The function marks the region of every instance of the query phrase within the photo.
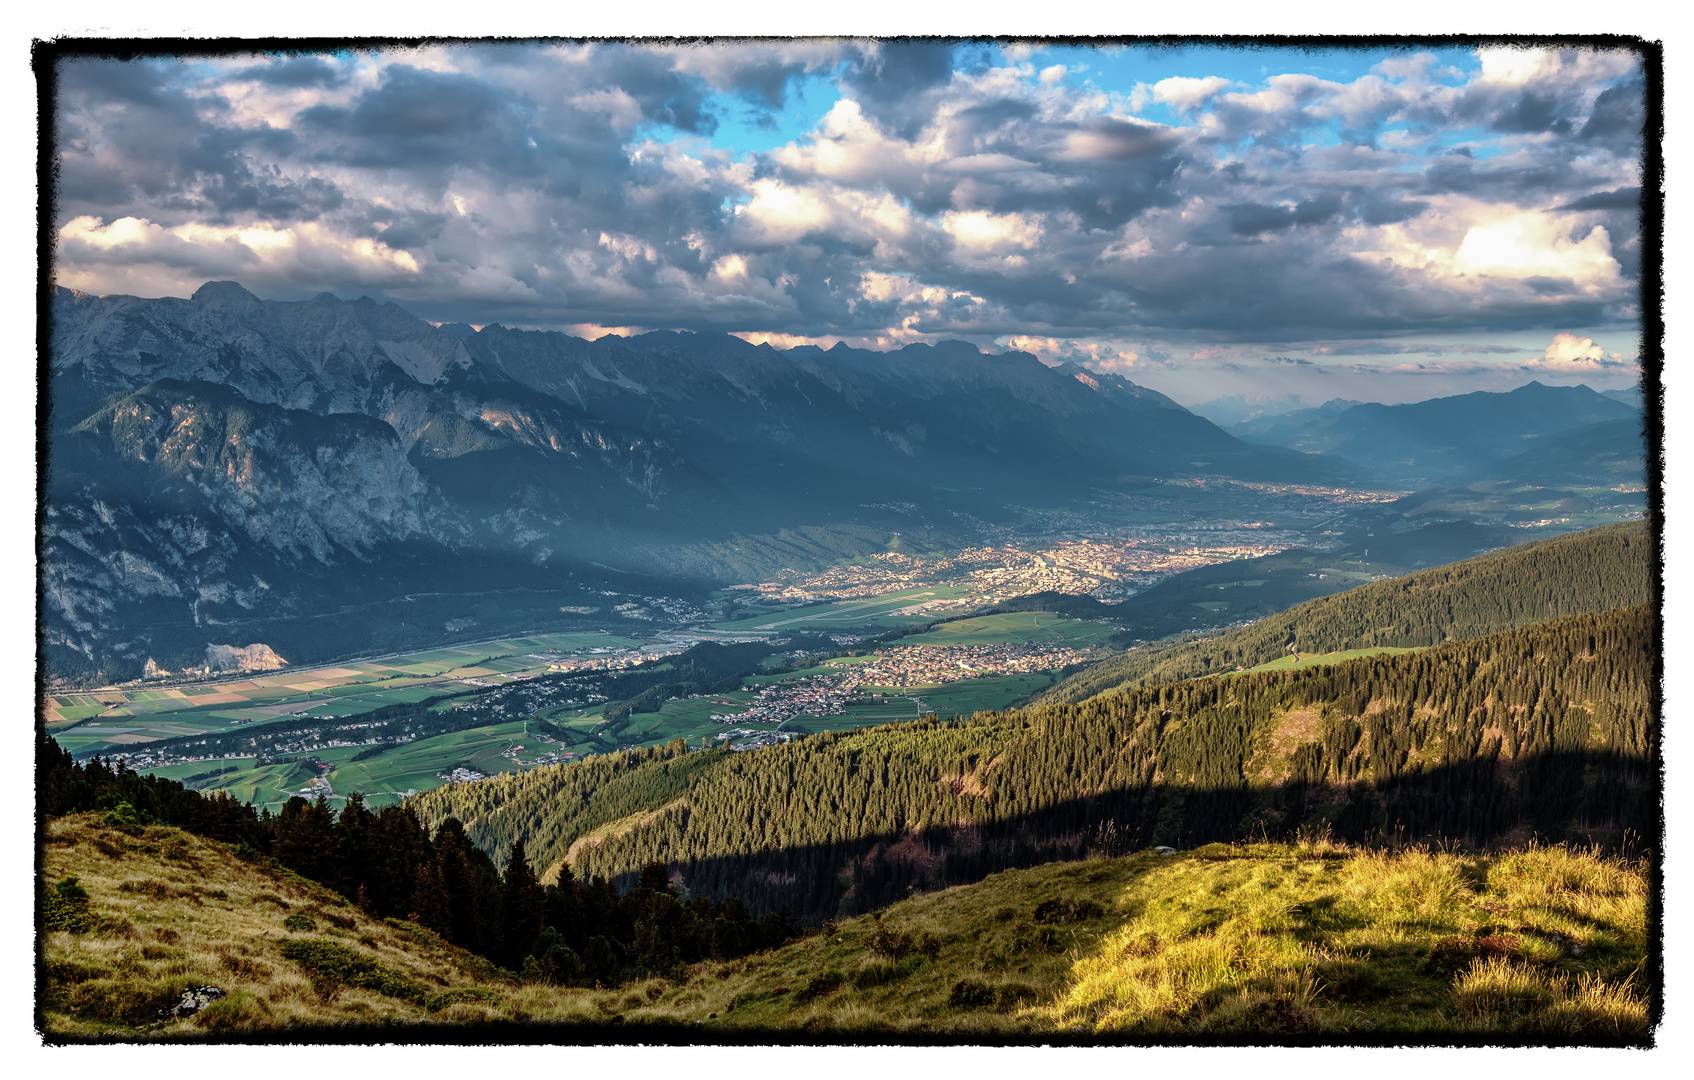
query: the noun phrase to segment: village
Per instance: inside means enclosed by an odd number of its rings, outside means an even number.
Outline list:
[[[816,574],[787,573],[779,580],[734,586],[732,604],[745,608],[773,604],[796,605],[877,597],[895,591],[934,583],[966,587],[966,594],[912,604],[904,614],[923,615],[960,608],[986,606],[1016,597],[1045,592],[1092,596],[1106,603],[1120,602],[1173,574],[1226,561],[1274,554],[1299,542],[1299,535],[1266,522],[1229,520],[1195,522],[1174,530],[1168,526],[1122,528],[1113,539],[1058,536],[1039,546],[1002,545],[965,548],[953,555],[932,557],[887,551],[855,564],[837,566]]]
[[[1050,644],[988,644],[968,646],[910,646],[887,649],[868,662],[841,666],[840,673],[822,674],[771,684],[761,689],[750,707],[739,713],[713,713],[710,719],[719,723],[759,722],[781,724],[801,715],[822,717],[844,714],[866,689],[893,690],[930,686],[989,676],[1050,671],[1091,658],[1091,651]]]

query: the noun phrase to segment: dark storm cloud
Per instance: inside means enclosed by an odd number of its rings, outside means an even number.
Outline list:
[[[1579,133],[1582,139],[1631,148],[1641,137],[1645,126],[1644,87],[1638,80],[1610,87],[1600,93],[1590,114]]]
[[[298,122],[309,137],[316,136],[322,148],[314,156],[364,168],[442,170],[472,160],[508,174],[538,173],[542,154],[527,138],[532,105],[521,97],[503,92],[481,79],[459,74],[444,74],[398,65],[386,69],[379,87],[362,94],[349,106],[316,105],[299,113]]]
[[[248,214],[283,220],[312,220],[342,204],[344,196],[335,183],[323,178],[292,176],[261,158],[285,158],[299,147],[294,132],[263,125],[242,128],[206,122],[198,102],[175,81],[181,74],[170,65],[146,63],[123,64],[86,62],[68,65],[62,80],[63,104],[60,120],[60,194],[62,205],[96,207],[110,216],[151,206],[192,213],[211,223],[224,223]]]
[[[237,78],[248,78],[276,87],[300,88],[330,86],[343,82],[346,76],[342,69],[317,56],[289,56],[232,73]]]
[[[1550,131],[1559,134],[1568,134],[1571,129],[1570,120],[1558,116],[1559,102],[1551,95],[1526,93],[1518,96],[1515,100],[1496,111],[1489,125],[1492,130],[1507,133],[1537,133]]]
[[[843,87],[860,105],[865,114],[900,138],[913,138],[930,116],[925,107],[932,91],[948,83],[953,77],[954,45],[942,43],[918,42],[908,43],[886,42],[877,52],[851,63],[842,77]]]
[[[1372,198],[1367,196],[1360,204],[1357,212],[1360,219],[1370,225],[1382,225],[1398,223],[1415,217],[1430,209],[1431,204],[1425,201],[1399,199],[1395,198]]]
[[[1330,194],[1304,200],[1293,206],[1266,206],[1250,204],[1226,207],[1231,231],[1239,235],[1256,235],[1270,231],[1326,222],[1339,215],[1341,208],[1341,196]]]
[[[1605,210],[1624,210],[1639,211],[1642,188],[1635,186],[1594,193],[1575,200],[1560,207],[1559,210],[1576,211]]]

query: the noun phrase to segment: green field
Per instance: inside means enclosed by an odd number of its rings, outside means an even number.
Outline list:
[[[1058,644],[1081,648],[1103,643],[1117,631],[1105,623],[1081,620],[1050,612],[1012,612],[947,622],[924,633],[898,639],[898,645],[961,646],[1012,643]]]
[[[607,726],[600,706],[557,706],[530,719],[549,721],[563,732],[562,742],[543,741],[529,721],[515,720],[440,735],[397,746],[360,762],[351,760],[367,747],[336,747],[311,753],[333,767],[327,777],[340,798],[357,790],[375,807],[394,801],[406,790],[426,790],[440,785],[437,773],[462,763],[488,775],[534,767],[534,759],[546,751],[599,754],[624,746],[662,745],[680,737],[696,747],[733,727],[773,728],[767,723],[726,724],[711,720],[712,715],[740,713],[755,701],[761,685],[836,672],[844,666],[873,660],[870,656],[838,658],[802,671],[748,677],[747,689],[667,702],[656,712],[632,714],[616,725]],[[1051,674],[998,676],[869,694],[840,716],[792,718],[779,729],[799,733],[834,731],[914,719],[931,711],[945,717],[1001,709],[1051,684]],[[239,771],[197,781],[194,787],[226,789],[241,800],[276,807],[317,775],[295,763],[261,766],[249,758],[182,764],[151,770],[154,774],[182,780],[238,762]],[[418,701],[458,686],[395,680],[379,684],[350,682],[311,691],[312,697],[283,701],[289,711],[309,710],[314,715],[351,715],[397,701]],[[1083,643],[1111,628],[1035,612],[973,620],[945,640],[946,644],[994,643],[1040,632],[1044,640]],[[236,710],[212,704],[196,711],[76,728],[60,738],[71,749],[85,748],[122,731],[181,734],[227,726]],[[516,743],[527,747],[517,761],[502,754]],[[199,728],[186,727],[186,718],[194,718]],[[258,688],[275,693],[276,685]]]
[[[915,698],[923,703],[922,713],[935,713],[945,718],[989,710],[1002,710],[1019,700],[1051,685],[1055,680],[1051,673],[1001,675],[934,685],[904,688],[886,692],[888,696],[874,705],[848,705],[848,716],[855,721],[854,725],[916,719],[920,712],[910,698]],[[884,700],[894,703],[895,716],[887,716],[889,706],[879,703]]]
[[[869,626],[886,629],[922,623],[946,612],[947,602],[969,594],[964,586],[926,585],[888,593],[878,597],[829,602],[801,607],[771,608],[717,624],[715,629],[733,632],[795,632]],[[916,605],[931,609],[921,613],[901,614]]]
[[[331,666],[284,670],[246,678],[145,689],[117,689],[49,696],[45,703],[48,729],[72,752],[115,750],[156,739],[229,729],[236,722],[259,722],[295,714],[343,718],[395,704],[409,704],[483,685],[497,685],[546,671],[550,661],[612,647],[637,647],[640,641],[598,633],[532,635]]]
[[[365,796],[371,806],[379,806],[396,801],[407,789],[426,790],[442,783],[436,774],[452,766],[465,765],[487,774],[519,770],[537,755],[557,747],[534,737],[525,721],[518,720],[453,732],[404,744],[362,761],[351,760],[368,747],[335,747],[312,752],[310,756],[334,766],[327,775],[337,796],[336,803],[355,791]],[[190,785],[201,790],[225,790],[242,801],[276,808],[318,774],[296,762],[260,766],[254,757],[178,764],[150,770],[151,775],[186,781],[192,776],[236,765],[238,771],[195,781]],[[515,744],[525,746],[522,763],[501,755]]]
[[[1246,670],[1250,672],[1292,670],[1335,664],[1362,657],[1399,654],[1420,651],[1416,648],[1404,647],[1378,647],[1319,654],[1301,654],[1297,656],[1285,656]]]

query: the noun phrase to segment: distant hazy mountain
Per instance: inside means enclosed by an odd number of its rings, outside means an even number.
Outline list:
[[[1608,397],[1638,409],[1643,408],[1643,395],[1640,386],[1627,387],[1629,388],[1613,389],[1602,392],[1602,396]]]
[[[1365,403],[1338,398],[1330,400],[1315,408],[1303,408],[1284,413],[1270,413],[1225,426],[1231,433],[1243,438],[1252,437],[1251,441],[1268,442],[1274,445],[1283,445],[1282,438],[1297,439],[1312,426],[1318,426],[1348,410]]]
[[[1624,419],[1604,421],[1537,439],[1530,448],[1504,462],[1500,470],[1501,477],[1542,485],[1591,484],[1609,486],[1628,482],[1640,483],[1645,477],[1645,444],[1641,418],[1636,416]]]
[[[1248,396],[1237,394],[1218,398],[1193,406],[1190,411],[1205,417],[1227,430],[1236,425],[1263,417],[1276,417],[1305,410],[1307,406],[1298,395],[1290,394],[1279,396]]]
[[[1504,477],[1507,460],[1536,448],[1540,439],[1606,421],[1639,419],[1638,409],[1584,386],[1552,387],[1533,382],[1507,393],[1480,392],[1404,405],[1360,404],[1337,411],[1322,409],[1236,428],[1244,440],[1311,452],[1333,453],[1386,480],[1413,486]]]
[[[397,641],[440,626],[431,596],[587,587],[587,578],[633,572],[718,582],[792,563],[882,550],[894,533],[968,529],[967,521],[1004,515],[1007,504],[1061,505],[1100,487],[1197,472],[1282,481],[1336,478],[1337,463],[1240,441],[1153,391],[1070,364],[1051,369],[1026,353],[987,355],[959,341],[881,353],[846,348],[778,350],[725,335],[662,333],[589,342],[563,334],[457,325],[436,329],[394,305],[322,295],[299,303],[261,301],[232,282],[210,283],[185,300],[56,293],[52,313],[51,449],[44,563],[49,651],[56,664],[116,671],[254,640],[327,649],[396,595],[411,599],[379,619]]]

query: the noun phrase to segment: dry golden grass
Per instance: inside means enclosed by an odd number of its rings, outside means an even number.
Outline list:
[[[1636,982],[1646,947],[1646,880],[1643,867],[1559,847],[1538,847],[1495,858],[1426,851],[1347,851],[1336,847],[1217,846],[1178,859],[1137,881],[1125,898],[1136,912],[1093,953],[1077,960],[1072,984],[1046,1012],[1058,1023],[1105,1032],[1139,1033],[1264,1031],[1328,1033],[1403,1032],[1618,1039],[1645,1037],[1648,1020],[1644,988]]]
[[[168,1037],[201,1028],[218,1030],[356,1023],[423,1022],[432,1018],[422,1002],[329,982],[282,955],[284,941],[307,939],[340,943],[376,961],[430,995],[456,988],[505,988],[497,971],[481,959],[446,945],[424,930],[372,919],[329,890],[289,873],[241,861],[230,849],[170,828],[150,827],[132,834],[102,826],[92,813],[50,821],[46,857],[47,881],[75,875],[90,897],[91,932],[76,934],[60,931],[46,934],[41,1004],[48,1031],[68,1035],[141,1032]],[[155,1025],[157,1013],[194,985],[215,985],[229,994],[194,1018]],[[311,932],[290,931],[283,923],[291,915],[306,915],[317,927]]]
[[[76,875],[90,896],[90,931],[47,934],[41,1007],[50,1034],[155,1038],[345,1024],[686,1025],[702,1037],[796,1027],[818,1038],[937,1033],[961,1039],[1065,1035],[1181,1041],[1211,1037],[1503,1037],[1582,1042],[1641,1041],[1647,1032],[1645,867],[1588,853],[1546,846],[1498,856],[1356,850],[1321,842],[1210,847],[1167,857],[1147,853],[1006,871],[972,885],[914,897],[873,918],[852,919],[776,951],[602,990],[527,985],[409,924],[375,921],[325,889],[288,873],[241,861],[226,847],[160,827],[127,834],[85,815],[50,822],[46,881]],[[306,941],[344,947],[382,967],[363,989],[309,970],[294,959]],[[158,1023],[156,1011],[198,983],[219,986],[230,994],[193,1019]],[[286,919],[311,917],[314,929],[290,930]]]

